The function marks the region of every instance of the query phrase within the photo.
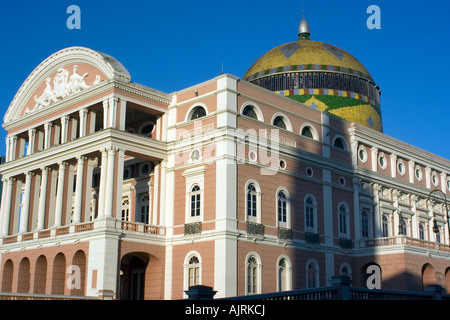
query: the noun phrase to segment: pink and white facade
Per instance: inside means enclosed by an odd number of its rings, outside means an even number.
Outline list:
[[[0,221],[0,292],[71,295],[121,299],[182,299],[190,284],[210,285],[222,297],[329,285],[333,275],[349,274],[354,286],[366,287],[367,266],[374,264],[381,268],[381,288],[421,291],[426,284],[438,283],[450,291],[450,248],[445,201],[431,203],[427,196],[436,188],[450,199],[450,161],[431,154],[378,132],[340,119],[226,74],[197,85],[169,94],[131,82],[131,76],[121,63],[107,55],[83,47],[72,47],[57,52],[41,63],[23,83],[6,113],[3,126],[8,131],[6,163],[0,166],[3,182]],[[286,129],[273,125],[282,119]]]

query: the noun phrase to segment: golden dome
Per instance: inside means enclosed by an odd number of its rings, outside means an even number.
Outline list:
[[[362,77],[367,79],[373,81],[367,69],[354,57],[345,51],[337,47],[323,42],[308,40],[299,40],[281,45],[269,51],[262,56],[248,69],[243,78],[245,80],[250,81],[255,78],[265,75],[282,72],[293,71],[292,67],[296,70],[322,70],[337,71]]]
[[[302,18],[298,31],[298,40],[281,45],[269,51],[259,58],[247,71],[243,77],[244,80],[305,104],[329,113],[348,121],[357,123],[382,132],[382,125],[380,103],[380,90],[365,67],[355,58],[347,52],[333,45],[322,42],[310,40],[310,30],[307,21]]]

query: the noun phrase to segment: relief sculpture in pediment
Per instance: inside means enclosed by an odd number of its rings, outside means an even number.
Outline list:
[[[48,106],[52,103],[62,100],[66,97],[79,92],[97,84],[100,82],[100,76],[97,75],[94,82],[90,85],[86,85],[85,79],[88,75],[88,73],[81,75],[77,74],[78,66],[74,65],[72,68],[74,73],[69,77],[69,71],[63,68],[59,68],[53,80],[53,90],[51,84],[51,78],[46,78],[46,87],[40,97],[34,96],[35,104],[31,111],[28,107],[25,112],[26,113]]]

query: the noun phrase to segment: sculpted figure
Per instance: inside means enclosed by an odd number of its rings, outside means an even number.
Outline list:
[[[42,107],[47,106],[52,102],[53,98],[53,93],[50,82],[52,81],[50,80],[52,79],[48,78],[46,80],[46,87],[43,93],[39,98],[36,96],[34,97],[36,104],[32,111],[36,109],[38,109]]]
[[[69,90],[69,93],[76,93],[87,88],[88,87],[85,82],[84,80],[88,73],[86,73],[82,76],[80,76],[77,72],[78,66],[74,64],[73,69],[73,73],[69,80],[68,86]]]
[[[68,89],[68,71],[63,68],[59,68],[57,73],[54,79],[54,94],[53,101],[55,102],[67,96],[70,92]]]

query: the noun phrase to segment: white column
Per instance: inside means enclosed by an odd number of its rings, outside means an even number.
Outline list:
[[[17,143],[18,137],[16,136],[12,136],[10,139],[10,151],[9,160],[11,161],[16,159],[16,153]]]
[[[409,162],[408,160],[409,170],[409,181],[410,183],[414,183],[415,179],[415,162],[411,160]]]
[[[58,226],[57,227],[62,225],[62,213],[63,209],[64,187],[65,177],[66,165],[68,165],[64,162],[60,162],[59,164],[58,181],[55,212],[55,221],[54,226]]]
[[[103,129],[105,129],[109,127],[109,109],[108,100],[104,100],[103,103]]]
[[[394,178],[396,178],[397,168],[397,155],[393,154],[390,155],[391,163],[391,176]]]
[[[125,130],[126,126],[126,109],[127,101],[121,98],[120,101],[120,113],[119,118],[120,116],[119,130]]]
[[[113,215],[114,188],[114,182],[115,158],[116,148],[112,147],[111,146],[108,150],[108,162],[107,173],[105,193],[105,211],[104,213],[106,217],[112,217]]]
[[[34,151],[35,145],[36,133],[36,129],[29,129],[28,132],[29,139],[28,140],[28,144],[27,155],[32,154]]]
[[[80,157],[77,157],[77,167],[76,184],[75,199],[74,212],[73,223],[80,223],[81,221],[82,205],[83,185],[84,169],[84,165],[86,158],[82,156],[78,156]]]
[[[11,137],[7,136],[6,139],[6,143],[5,158],[6,162],[9,161],[10,161],[10,155],[11,145],[10,147],[11,141]]]
[[[67,142],[68,134],[68,125],[70,117],[66,115],[61,117],[61,144]]]
[[[2,193],[0,207],[0,237],[1,235],[2,227],[2,223],[4,218],[5,206],[5,202],[7,190],[7,187],[6,189],[8,179],[4,177],[0,180],[2,180]]]
[[[28,172],[24,175],[26,176],[25,181],[25,191],[22,200],[22,208],[21,212],[20,221],[19,232],[22,233],[27,232],[28,226],[28,222],[30,205],[31,185],[32,173]]]
[[[372,169],[372,170],[376,172],[378,167],[378,149],[376,147],[372,147],[371,150]]]
[[[2,224],[2,235],[8,235],[9,231],[10,218],[11,214],[11,208],[13,199],[12,198],[13,185],[15,180],[14,178],[9,178],[7,179],[6,192],[5,199],[4,208],[2,211],[3,215]]]
[[[431,168],[428,166],[426,166],[424,172],[425,170],[425,178],[426,186],[429,190],[431,187]]]
[[[118,98],[117,98],[114,97],[109,99],[109,127],[113,128],[117,128],[116,124],[117,110]]]
[[[44,149],[48,149],[50,147],[51,135],[52,123],[49,122],[44,124]]]
[[[105,196],[107,172],[108,160],[108,153],[107,149],[102,149],[104,150],[101,150],[102,157],[101,158],[101,164],[100,181],[99,192],[98,213],[98,218],[100,218],[104,216],[105,210]]]
[[[85,108],[79,111],[80,122],[79,125],[79,136],[82,137],[86,135],[87,122],[87,118],[88,110]]]
[[[115,216],[120,218],[121,211],[123,187],[123,179],[124,157],[124,152],[126,152],[122,149],[118,149],[117,156],[118,158],[116,172],[117,176],[116,187],[117,185],[116,202],[116,212]],[[151,194],[149,197],[149,210],[151,213],[151,206],[150,208],[151,200]]]
[[[37,230],[43,229],[44,228],[45,218],[46,200],[47,196],[48,180],[49,168],[45,167],[41,169],[42,175],[40,189],[39,204],[38,211]]]

